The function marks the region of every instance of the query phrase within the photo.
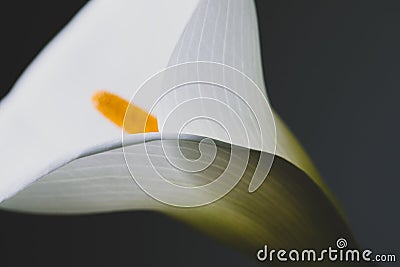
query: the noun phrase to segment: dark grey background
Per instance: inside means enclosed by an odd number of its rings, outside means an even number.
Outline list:
[[[265,75],[272,104],[305,146],[325,180],[341,204],[358,239],[363,247],[373,249],[378,253],[396,253],[400,258],[399,233],[400,218],[397,205],[399,201],[398,151],[400,147],[398,118],[399,114],[400,82],[400,1],[338,0],[334,1],[288,0],[271,1],[261,0],[257,1]],[[64,217],[60,216],[34,216],[0,211],[0,266],[19,266],[26,264],[33,266],[133,266],[140,262],[147,266],[250,266],[255,262],[164,216],[150,212],[130,212],[89,216]],[[41,1],[3,1],[0,5],[0,71],[0,97],[5,95],[24,69],[40,50],[86,1]]]

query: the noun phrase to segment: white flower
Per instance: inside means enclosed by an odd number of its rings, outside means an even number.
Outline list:
[[[0,199],[2,208],[27,212],[69,214],[141,209],[155,209],[176,217],[251,253],[267,241],[276,247],[310,244],[319,245],[338,232],[348,231],[311,162],[293,136],[275,113],[271,113],[263,81],[255,7],[252,1],[242,0],[199,1],[195,0],[151,1],[98,1],[89,3],[51,42],[32,63],[0,106]],[[242,180],[230,192],[214,198],[211,204],[196,208],[182,209],[154,200],[168,197],[167,203],[181,203],[187,200],[191,206],[198,206],[194,196],[181,194],[181,188],[171,189],[157,177],[157,171],[163,170],[168,179],[183,186],[199,186],[216,178],[219,170],[228,164],[230,152],[224,145],[230,143],[240,148],[238,164],[245,163]],[[208,121],[196,123],[183,130],[181,149],[193,156],[202,139],[198,136],[211,137],[218,150],[207,172],[191,176],[170,162],[176,155],[169,158],[163,154],[163,149],[177,149],[177,143],[174,139],[182,124],[178,123],[194,111],[214,115],[231,130],[227,137]],[[154,102],[165,91],[149,86],[148,78],[166,67],[177,65],[166,70],[178,70],[176,79],[194,78],[181,74],[196,65],[197,74],[222,79],[233,86],[233,91],[244,98],[249,105],[240,104],[235,97],[209,90],[210,85],[190,84],[180,96],[178,91],[162,100],[157,108],[152,109]],[[185,101],[199,97],[204,99],[211,96],[232,109],[250,135],[247,139],[240,139],[243,133],[233,120],[229,120],[230,113],[221,113],[208,102],[200,102],[185,107]],[[251,182],[257,165],[269,170],[269,164],[257,164],[260,155],[276,155],[273,167],[266,182],[256,181],[252,189]],[[238,86],[243,85],[243,81],[230,80],[233,76],[226,74],[230,69],[247,77],[260,91]],[[251,109],[262,119],[253,123]],[[203,149],[216,147],[203,142]],[[225,176],[235,175],[234,166]],[[146,128],[147,111],[152,114]],[[241,159],[248,151],[250,160]],[[208,197],[207,192],[200,191],[199,195]],[[182,108],[177,112],[168,114],[177,107]],[[126,131],[121,141],[121,127]],[[261,142],[256,137],[263,133]],[[123,117],[128,106],[127,117]],[[257,132],[257,122],[261,125]]]

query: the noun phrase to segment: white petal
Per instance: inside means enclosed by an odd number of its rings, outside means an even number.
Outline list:
[[[184,30],[172,54],[168,65],[173,66],[190,62],[214,62],[232,67],[245,75],[259,87],[259,92],[254,87],[246,86],[242,89],[243,81],[235,80],[230,84],[232,88],[249,103],[253,113],[260,115],[258,125],[252,121],[250,117],[241,121],[250,135],[248,147],[280,156],[286,159],[302,169],[314,179],[318,184],[323,185],[315,168],[304,150],[276,113],[272,114],[276,130],[276,134],[270,121],[269,113],[270,107],[263,75],[262,62],[259,43],[258,29],[255,5],[253,1],[211,1],[203,0],[199,4]],[[166,121],[169,113],[172,109],[190,99],[198,97],[209,97],[222,101],[238,114],[244,114],[248,113],[245,107],[234,97],[223,92],[219,95],[215,90],[209,93],[206,85],[195,85],[182,93],[170,94],[166,96],[165,103],[161,103],[157,116],[161,125]],[[179,132],[181,127],[180,117],[193,116],[196,111],[202,114],[214,113],[216,118],[221,115],[219,119],[223,121],[223,116],[230,116],[225,111],[222,115],[220,110],[212,110],[208,102],[201,103],[197,106],[192,102],[186,109],[182,108],[174,116],[168,128],[169,131]],[[229,132],[229,138],[218,130],[214,125],[205,121],[201,121],[190,128],[188,127],[181,132],[209,137],[243,146],[243,142],[232,142],[234,133],[243,134],[241,131]],[[204,66],[200,65],[198,72],[198,78],[212,76],[207,74],[205,68],[209,67],[211,73],[222,70],[209,65]],[[264,135],[262,147],[258,142],[259,126],[266,127],[263,131]],[[178,80],[191,80],[193,72],[188,71],[187,77],[179,77]],[[233,73],[224,74],[229,78],[235,78]],[[260,118],[262,114],[266,114],[266,118]],[[230,71],[227,67],[221,71]],[[220,76],[214,79],[221,80]],[[235,82],[240,85],[235,87]],[[157,93],[161,95],[164,91]],[[189,68],[193,67],[193,63]]]
[[[24,73],[10,93],[0,104],[0,160],[2,164],[0,171],[0,201],[62,164],[75,158],[84,150],[120,137],[120,130],[98,114],[91,104],[91,96],[96,90],[105,88],[129,99],[132,93],[147,78],[167,65],[168,60],[185,25],[197,4],[198,0],[173,1],[153,0],[151,1],[95,1],[88,4],[78,14],[39,55]],[[151,103],[139,103],[144,109]]]
[[[133,135],[122,150],[120,141],[111,142],[103,151],[94,149],[86,152],[79,158],[57,169],[2,203],[3,208],[28,212],[51,213],[85,213],[111,211],[131,209],[150,209],[167,210],[171,207],[152,198],[143,191],[134,180],[125,163],[124,157],[132,162],[134,176],[139,176],[147,181],[153,194],[171,197],[178,201],[187,197],[180,194],[180,188],[176,187],[167,188],[163,182],[163,178],[175,183],[187,186],[197,186],[208,183],[215,179],[219,178],[223,170],[231,178],[238,175],[239,166],[235,164],[230,170],[226,168],[230,158],[230,149],[218,143],[218,154],[211,164],[206,170],[192,174],[171,165],[170,161],[178,159],[171,156],[167,161],[163,154],[166,145],[173,149],[177,149],[175,141],[168,136],[162,136],[166,139],[161,141],[161,133],[151,133],[143,135]],[[194,136],[186,135],[180,141],[180,149],[186,152],[186,156],[195,158],[198,151],[199,139]],[[248,164],[247,159],[242,155],[236,159],[245,166]],[[256,165],[257,163],[254,158],[250,164]],[[146,142],[143,142],[143,136],[146,136]],[[245,155],[246,151],[242,149],[242,154]],[[150,162],[157,163],[154,167]],[[207,194],[204,190],[202,193]]]
[[[133,182],[121,157],[121,152],[112,141],[120,136],[120,131],[96,113],[89,102],[92,92],[100,88],[109,88],[127,98],[147,78],[167,65],[168,61],[170,65],[196,60],[208,60],[230,65],[247,75],[262,89],[262,97],[266,99],[265,87],[263,81],[255,8],[253,1],[202,1],[196,10],[196,1],[160,1],[156,4],[161,8],[154,8],[153,1],[127,2],[108,1],[91,3],[46,48],[17,83],[12,93],[2,104],[0,111],[0,159],[6,166],[1,168],[0,201],[12,195],[37,179],[43,177],[7,201],[3,202],[2,206],[20,210],[42,212],[90,212],[139,208],[158,208],[159,204],[145,195]],[[321,185],[318,175],[303,150],[281,121],[275,116],[278,143],[275,152],[302,169]],[[187,133],[211,137],[225,141],[224,137],[209,130],[208,125],[199,125]],[[274,154],[275,150],[273,138],[266,138],[266,146],[258,149]],[[255,103],[251,106],[260,114],[265,108],[256,104],[259,99],[250,94],[249,98]],[[227,98],[227,103],[240,113],[243,108]],[[144,101],[136,104],[148,109],[153,103]],[[158,112],[162,122],[166,112]],[[130,145],[133,149],[144,144],[139,143]],[[81,166],[94,166],[88,170],[83,170]],[[171,101],[169,108],[180,102]],[[150,169],[144,171],[143,175],[151,173]],[[247,123],[246,128],[252,129],[252,125]]]

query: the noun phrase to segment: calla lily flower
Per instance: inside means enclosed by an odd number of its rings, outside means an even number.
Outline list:
[[[269,104],[263,77],[255,6],[251,0],[174,0],[158,1],[97,1],[88,3],[75,17],[47,46],[31,64],[8,95],[0,104],[0,160],[3,164],[0,170],[0,206],[4,209],[31,213],[52,214],[77,214],[146,209],[162,212],[191,225],[223,242],[253,256],[265,243],[276,248],[327,247],[339,237],[345,236],[349,242],[355,242],[337,205],[301,146]],[[202,165],[209,155],[212,159],[203,171],[190,174],[191,162]],[[197,78],[197,84],[185,84],[182,90],[167,91],[162,85],[182,84]],[[223,175],[225,180],[214,186],[218,194],[202,186]],[[200,114],[208,117],[184,128],[182,123]],[[231,89],[213,90],[219,79],[228,84]],[[224,122],[223,128],[229,130],[227,136],[211,118]],[[237,173],[241,174],[236,182],[229,185],[229,179]],[[189,186],[195,188],[194,195],[184,193]],[[177,150],[190,160],[182,162]],[[216,83],[203,83],[205,76]],[[225,172],[230,161],[235,163]]]

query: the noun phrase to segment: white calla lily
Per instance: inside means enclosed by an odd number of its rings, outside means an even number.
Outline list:
[[[0,105],[0,159],[3,165],[0,170],[0,205],[7,209],[27,212],[73,214],[138,209],[159,210],[202,229],[251,253],[268,239],[277,247],[313,244],[317,246],[323,244],[320,237],[326,230],[331,232],[323,240],[335,237],[338,232],[349,232],[311,162],[297,141],[276,114],[270,109],[263,80],[255,7],[253,1],[241,0],[202,1],[194,0],[151,1],[99,1],[88,3],[37,57]],[[142,90],[137,98],[131,96],[145,86],[148,79],[168,66],[182,66],[191,62],[213,62],[219,66],[226,66],[241,73],[261,89],[262,95],[249,93],[249,87],[234,89],[234,93],[242,94],[256,114],[270,112],[275,123],[264,126],[269,134],[259,145],[251,135],[247,147],[240,142],[232,142],[207,121],[180,131],[178,121],[193,110],[207,111],[212,110],[204,101],[176,112],[173,123],[167,124],[169,112],[191,98],[208,97],[207,85],[189,85],[182,96],[168,97],[151,113],[154,100],[164,92],[160,89]],[[181,200],[180,190],[166,189],[166,184],[160,182],[154,170],[163,169],[171,181],[191,186],[203,184],[216,178],[230,161],[230,151],[225,144],[240,148],[237,164],[245,164],[239,180],[226,196],[208,205],[190,209],[181,209],[157,201],[131,177],[140,177],[155,193],[161,196],[171,195],[171,202]],[[101,115],[91,103],[92,96],[102,88],[131,101],[128,107],[138,106],[157,117],[160,132],[124,133],[121,141],[121,130]],[[215,159],[205,172],[189,177],[181,170],[163,158],[163,148],[177,147],[175,131],[182,135],[179,145],[192,156],[196,154],[203,136],[209,138],[217,149]],[[248,189],[261,155],[276,155],[270,174],[263,184],[253,185],[253,194]],[[212,96],[241,116],[244,127],[251,133],[256,132],[250,117],[246,121],[247,109],[225,93]],[[237,171],[234,167],[225,174],[234,176]],[[169,127],[167,134],[163,129],[164,123]],[[249,160],[240,156],[249,153]],[[206,67],[198,75],[208,72]]]

